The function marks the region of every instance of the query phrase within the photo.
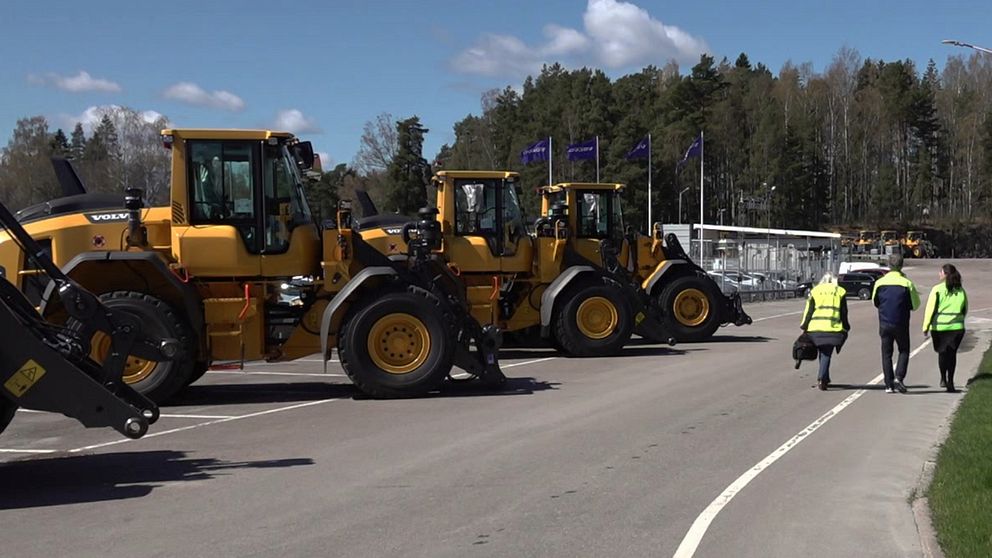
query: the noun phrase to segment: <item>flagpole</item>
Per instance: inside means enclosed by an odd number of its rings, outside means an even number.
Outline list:
[[[648,179],[647,183],[648,199],[648,235],[653,235],[652,206],[652,183],[651,150],[651,135],[649,132],[648,137]]]
[[[600,181],[600,170],[599,147],[599,137],[597,134],[596,139],[596,182],[599,183]]]
[[[548,184],[549,186],[553,184],[552,164],[553,156],[553,151],[552,136],[549,136],[548,140],[549,142],[548,164],[549,168],[549,175]]]
[[[703,179],[704,173],[704,139],[703,132],[701,129],[700,136],[700,214],[699,255],[700,256],[699,263],[700,267],[704,267],[704,254],[703,245],[704,233],[703,229],[704,217],[704,201],[705,197],[704,192],[704,183]]]

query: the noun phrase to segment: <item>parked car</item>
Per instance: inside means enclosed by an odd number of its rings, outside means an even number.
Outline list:
[[[862,300],[867,300],[871,298],[876,277],[866,273],[859,272],[843,274],[838,277],[838,284],[846,290],[848,296],[856,296]]]
[[[859,270],[858,272],[846,273],[838,276],[838,284],[846,290],[848,297],[855,296],[862,300],[867,300],[871,298],[875,281],[884,274],[887,270],[877,273],[877,270],[873,270],[869,273],[864,270]],[[812,280],[798,284],[795,290],[796,296],[802,298],[807,296],[815,284]]]

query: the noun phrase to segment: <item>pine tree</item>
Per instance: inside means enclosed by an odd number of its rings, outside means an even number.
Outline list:
[[[70,151],[70,145],[68,139],[60,127],[53,136],[50,145],[52,156],[64,157],[68,155]]]
[[[83,158],[85,151],[87,142],[82,124],[77,122],[71,134],[69,153],[70,158],[80,160]]]
[[[415,116],[397,122],[398,150],[388,169],[389,182],[386,196],[387,210],[406,215],[415,215],[418,210],[428,204],[427,187],[431,167],[422,155],[424,136],[429,130],[421,126],[419,117]]]

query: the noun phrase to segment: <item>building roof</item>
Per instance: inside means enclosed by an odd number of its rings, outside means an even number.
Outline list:
[[[841,234],[832,232],[769,228],[732,226],[703,224],[701,228],[704,230],[727,232],[734,232],[746,234],[767,234],[779,236],[787,236],[801,238],[822,238],[841,239]],[[699,224],[694,223],[680,225],[696,228],[700,228]],[[681,226],[677,224],[664,224],[664,229]]]

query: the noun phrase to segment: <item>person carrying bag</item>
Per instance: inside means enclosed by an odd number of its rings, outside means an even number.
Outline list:
[[[956,363],[956,355],[964,335],[968,302],[959,271],[951,264],[944,264],[939,271],[940,282],[932,288],[928,298],[923,323],[923,334],[931,336],[934,350],[938,355],[938,364],[940,375],[940,386],[950,393],[955,393],[954,378]]]
[[[822,391],[826,391],[830,383],[830,368],[832,353],[836,349],[838,353],[846,341],[850,327],[846,297],[846,290],[838,285],[836,276],[828,271],[821,279],[818,285],[811,290],[805,306],[801,327],[815,345],[819,353],[818,387]]]

